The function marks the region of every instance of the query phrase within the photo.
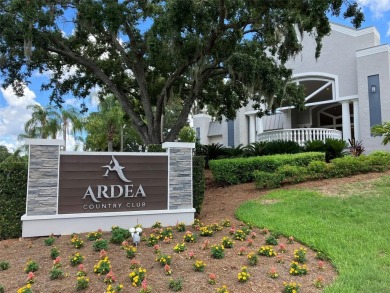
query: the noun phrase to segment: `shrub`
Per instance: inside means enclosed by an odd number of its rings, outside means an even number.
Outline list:
[[[340,139],[333,139],[329,138],[325,140],[325,152],[326,162],[330,162],[333,159],[342,157],[344,155],[344,151],[348,146],[348,145],[344,140]]]
[[[253,142],[245,147],[244,150],[244,156],[249,157],[257,156],[261,156],[265,155],[265,147],[267,143],[268,142]]]
[[[320,140],[312,140],[310,141],[306,141],[304,145],[304,150],[307,152],[325,152],[325,145],[324,141]]]
[[[245,154],[245,147],[241,144],[236,147],[229,147],[225,148],[226,157],[233,158],[243,157]]]
[[[169,286],[168,284],[169,289],[171,289],[173,291],[178,292],[176,291],[181,291],[182,289],[182,281],[179,277],[179,279],[172,279],[172,277],[169,281]]]
[[[273,141],[270,141],[265,144],[265,148],[264,151],[265,155],[284,154],[294,154],[302,152],[302,149],[297,142],[285,140],[277,140]]]
[[[113,226],[111,230],[111,235],[110,242],[117,244],[121,244],[122,242],[126,240],[131,236],[130,232],[126,229],[121,228],[116,226]]]
[[[277,169],[277,173],[281,174],[286,179],[290,181],[292,182],[290,183],[296,183],[304,181],[306,173],[307,172],[305,167],[288,165],[283,165],[285,166],[282,166]]]
[[[196,142],[196,132],[192,127],[188,126],[184,126],[179,132],[178,137],[179,141],[183,142],[187,142],[192,143]]]
[[[95,240],[95,242],[93,244],[93,249],[96,251],[107,250],[108,248],[108,240],[104,239],[100,239],[102,238]]]
[[[361,155],[362,155],[365,150],[363,146],[362,145],[362,141],[357,141],[354,139],[348,139],[349,145],[350,154],[353,156],[357,157]]]
[[[44,243],[46,246],[50,246],[54,244],[55,240],[56,239],[52,236],[49,237],[45,239],[44,238]]]
[[[307,167],[307,171],[312,178],[318,179],[326,177],[325,174],[328,168],[327,163],[323,161],[311,161]]]
[[[5,239],[16,238],[21,236],[21,216],[25,213],[26,205],[27,175],[27,160],[19,157],[10,156],[5,162],[0,163],[0,204],[1,208],[0,219],[0,240]]]
[[[254,174],[255,180],[255,184],[256,188],[260,189],[265,188],[277,188],[281,186],[282,182],[284,179],[284,175],[279,173],[273,173],[261,171],[255,171]]]
[[[218,182],[224,184],[236,184],[253,181],[254,177],[253,172],[257,170],[267,172],[274,172],[279,167],[283,165],[306,166],[313,160],[325,160],[323,153],[311,153],[306,153],[294,154],[290,155],[284,154],[278,155],[257,157],[245,158],[227,159],[215,160],[210,162],[210,168],[214,178]]]
[[[193,159],[193,206],[196,210],[196,214],[200,214],[204,198],[205,188],[205,181],[204,172],[205,162],[204,157],[200,156],[194,156]]]
[[[209,161],[214,160],[225,156],[226,154],[225,148],[222,144],[218,143],[216,144],[212,143],[211,145],[200,145],[197,150],[197,155],[201,155],[204,156],[205,162],[205,167],[209,169]]]
[[[9,267],[9,262],[5,261],[0,261],[0,271],[5,270],[7,270]]]
[[[59,252],[58,248],[54,247],[52,247],[50,251],[50,255],[53,260],[56,259],[60,254],[60,250]]]

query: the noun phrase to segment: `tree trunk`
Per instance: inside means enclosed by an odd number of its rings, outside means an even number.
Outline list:
[[[113,142],[114,141],[110,140],[108,142],[108,152],[113,152]]]

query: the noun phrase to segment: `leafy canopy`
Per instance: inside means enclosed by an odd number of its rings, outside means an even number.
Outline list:
[[[291,71],[284,67],[286,60],[299,52],[302,48],[296,35],[310,31],[317,43],[316,57],[320,55],[321,39],[331,31],[327,14],[338,15],[345,8],[344,17],[351,17],[354,25],[359,26],[364,16],[355,2],[344,0],[186,0],[5,0],[0,2],[0,70],[5,77],[3,86],[12,86],[18,94],[22,95],[23,85],[35,71],[53,73],[43,89],[52,90],[51,100],[60,105],[63,101],[63,96],[68,93],[84,99],[98,86],[102,98],[109,93],[115,96],[145,143],[159,143],[161,139],[161,125],[164,112],[174,98],[180,98],[180,113],[164,139],[171,142],[185,124],[189,113],[195,102],[200,107],[207,105],[219,116],[234,118],[236,109],[246,104],[251,97],[260,115],[264,115],[259,105],[266,102],[268,111],[283,105],[303,106],[303,90],[290,82]],[[74,32],[70,35],[63,32],[65,28]]]

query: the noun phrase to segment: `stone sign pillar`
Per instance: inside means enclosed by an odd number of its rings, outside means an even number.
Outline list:
[[[169,142],[163,143],[162,147],[167,150],[169,161],[168,173],[169,181],[169,209],[176,209],[191,208],[193,207],[192,168],[192,152],[195,147],[195,143],[186,143]]]
[[[58,184],[59,169],[60,147],[64,145],[64,140],[30,139],[26,141],[29,145],[29,166],[27,192],[27,201],[26,216],[43,215],[55,215],[57,212]]]

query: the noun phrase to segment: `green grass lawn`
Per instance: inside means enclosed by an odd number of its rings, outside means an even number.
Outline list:
[[[297,240],[315,249],[323,252],[328,256],[339,272],[339,276],[333,284],[327,288],[324,292],[390,292],[390,176],[385,176],[373,182],[368,183],[362,182],[335,188],[339,191],[332,196],[324,195],[312,190],[275,190],[258,200],[246,202],[240,206],[236,212],[236,216],[242,221],[249,222],[260,227],[266,227],[271,230],[278,231],[287,236],[293,235]],[[328,189],[334,189],[331,185]],[[265,203],[264,200],[272,200]]]

